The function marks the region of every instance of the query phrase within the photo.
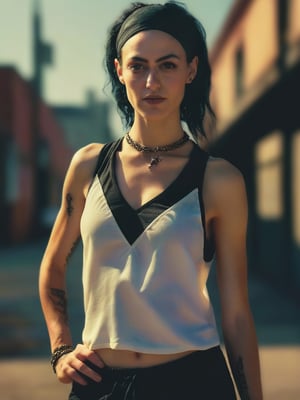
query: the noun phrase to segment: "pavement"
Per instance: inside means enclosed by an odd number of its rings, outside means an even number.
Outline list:
[[[11,248],[0,249],[0,400],[62,400],[67,399],[70,389],[69,385],[60,384],[53,373],[49,364],[49,346],[47,332],[40,308],[37,285],[39,265],[45,246],[44,240],[37,243]],[[283,288],[279,291],[261,279],[249,274],[249,294],[258,336],[264,396],[264,400],[300,400],[300,306],[294,299],[288,296],[288,288]],[[71,328],[74,333],[74,342],[79,341],[83,320],[81,284],[81,249],[79,246],[70,262],[68,275],[70,314]],[[210,290],[216,313],[217,320],[220,312],[213,273],[210,285]]]

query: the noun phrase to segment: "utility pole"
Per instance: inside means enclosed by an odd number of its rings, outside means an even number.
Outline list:
[[[45,165],[41,165],[46,157],[42,157],[47,150],[45,143],[43,143],[40,132],[41,131],[40,122],[40,102],[43,97],[43,75],[44,67],[52,63],[52,49],[51,45],[43,41],[42,36],[42,21],[40,0],[34,0],[33,5],[32,38],[33,71],[32,84],[32,107],[31,160],[31,164],[33,180],[33,185],[32,202],[33,206],[32,215],[32,235],[36,236],[40,233],[41,227],[41,215],[42,211],[45,206],[45,190],[48,182],[42,182],[41,177],[43,174],[41,172]]]

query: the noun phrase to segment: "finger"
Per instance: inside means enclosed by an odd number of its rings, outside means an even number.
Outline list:
[[[106,365],[104,363],[96,352],[92,350],[90,350],[85,346],[81,345],[77,345],[76,348],[74,352],[77,357],[82,361],[89,360],[91,363],[100,368],[102,368]]]
[[[86,359],[94,365],[100,368],[102,368],[106,365],[104,363],[97,353],[93,351],[89,351],[89,353]]]
[[[59,381],[63,383],[68,384],[72,382],[73,381],[78,383],[81,385],[87,385],[87,381],[71,364],[69,360],[69,362],[65,362],[67,360],[64,360],[64,362],[58,365],[57,372],[57,376]]]
[[[88,378],[95,382],[100,382],[102,379],[101,373],[93,369],[93,364],[88,362],[88,360],[80,361],[82,360],[76,359],[72,361],[71,365],[79,374],[83,379]]]
[[[86,377],[82,374],[73,368],[70,368],[67,373],[68,373],[68,376],[71,380],[72,381],[77,383],[83,386],[86,386],[89,382],[88,383],[88,378]]]

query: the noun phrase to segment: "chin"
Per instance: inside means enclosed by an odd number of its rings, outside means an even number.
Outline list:
[[[157,108],[158,109],[146,110],[140,110],[136,113],[141,116],[144,120],[151,121],[155,122],[165,120],[169,120],[174,117],[174,113],[166,112],[166,110],[159,109]],[[177,113],[176,116],[177,118]]]

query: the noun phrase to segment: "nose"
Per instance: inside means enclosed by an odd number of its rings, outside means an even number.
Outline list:
[[[148,89],[155,90],[160,87],[160,83],[159,74],[157,70],[155,69],[150,69],[147,76],[146,83],[146,88]]]

